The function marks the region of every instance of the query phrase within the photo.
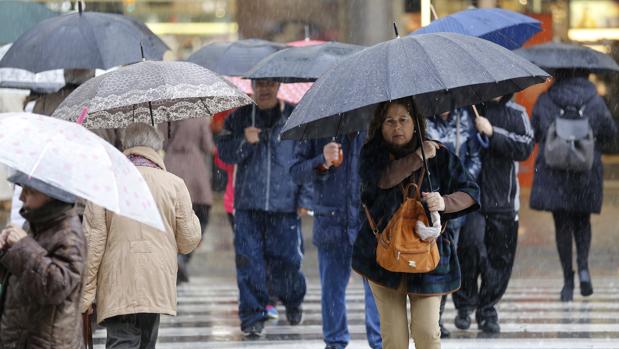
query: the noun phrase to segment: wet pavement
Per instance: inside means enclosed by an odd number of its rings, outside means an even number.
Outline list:
[[[488,337],[479,332],[474,324],[469,331],[459,331],[452,325],[455,314],[452,303],[448,302],[446,314],[447,327],[452,331],[452,338],[443,341],[444,348],[619,348],[619,248],[616,243],[619,237],[619,181],[606,181],[604,212],[592,218],[593,236],[590,264],[595,294],[588,298],[581,297],[576,289],[575,302],[563,303],[558,301],[562,280],[559,262],[554,243],[554,230],[550,213],[528,210],[528,191],[523,189],[518,249],[512,282],[499,308],[502,330],[501,335]],[[257,340],[246,340],[240,331],[237,310],[238,293],[235,280],[232,233],[219,201],[212,210],[211,219],[204,242],[195,255],[190,268],[193,277],[190,283],[179,288],[179,316],[163,318],[158,348],[323,348],[320,312],[320,287],[318,275],[316,250],[311,244],[311,218],[304,218],[304,231],[306,255],[303,267],[308,279],[308,294],[304,303],[305,314],[304,323],[297,327],[288,326],[283,319],[268,324],[263,337]],[[363,318],[363,289],[359,277],[354,275],[348,293],[348,313],[352,341],[349,348],[368,348]],[[97,331],[97,343],[103,343],[104,332]],[[280,315],[285,310],[280,307]]]

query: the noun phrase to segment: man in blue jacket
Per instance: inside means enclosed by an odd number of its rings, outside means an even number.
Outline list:
[[[286,308],[287,321],[292,325],[298,325],[302,320],[302,304],[306,291],[305,277],[300,270],[303,256],[301,231],[298,210],[310,207],[310,193],[306,187],[294,183],[289,172],[289,166],[293,159],[295,142],[280,140],[280,132],[294,107],[277,99],[278,83],[266,80],[252,81],[256,105],[241,107],[228,117],[218,143],[219,155],[224,162],[237,164],[235,188],[235,235],[234,244],[236,256],[237,281],[240,295],[239,310],[242,331],[249,336],[261,335],[267,318],[266,307],[269,301],[269,289],[266,275],[270,275],[269,286],[278,293],[273,295],[280,299]]]
[[[295,162],[291,168],[292,177],[299,184],[313,183],[313,208],[315,216],[313,231],[313,242],[317,247],[322,292],[321,299],[323,334],[327,349],[341,349],[346,347],[350,339],[347,324],[345,293],[351,274],[352,248],[360,226],[360,192],[359,157],[365,138],[362,134],[354,133],[333,139],[323,139],[299,142],[296,147]],[[374,349],[382,348],[379,317],[369,285],[365,280],[365,311],[367,336],[370,347]]]

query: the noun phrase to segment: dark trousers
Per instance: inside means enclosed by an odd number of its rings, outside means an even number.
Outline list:
[[[236,210],[235,215],[235,230],[234,243],[236,258],[237,283],[239,290],[239,313],[242,330],[257,322],[267,320],[265,308],[269,301],[269,296],[279,298],[286,308],[292,310],[300,307],[306,292],[306,282],[300,266],[303,258],[300,220],[297,213],[282,213],[251,210]]]
[[[160,314],[146,313],[138,313],[116,316],[107,319],[101,324],[106,328],[107,332],[106,349],[154,349],[157,341],[160,318]]]
[[[564,277],[571,277],[573,270],[572,244],[574,240],[576,245],[577,261],[578,270],[588,270],[588,259],[592,236],[590,218],[590,213],[585,213],[561,211],[557,211],[553,213],[555,228],[556,243],[563,271]]]
[[[200,223],[201,230],[201,234],[203,235],[208,224],[209,219],[209,215],[211,206],[206,204],[197,204],[193,203],[192,207]],[[178,254],[177,258],[178,266],[178,272],[177,276],[178,280],[183,282],[188,281],[188,273],[187,266],[192,256],[193,251],[187,254]]]
[[[499,320],[495,307],[506,291],[511,274],[516,251],[518,224],[515,214],[496,213],[483,215],[479,213],[473,213],[467,216],[467,220],[461,230],[458,249],[458,257],[461,263],[462,277],[461,289],[452,295],[457,310],[469,313],[476,309],[476,317],[478,322],[485,320]],[[481,284],[478,290],[478,280],[481,276]]]

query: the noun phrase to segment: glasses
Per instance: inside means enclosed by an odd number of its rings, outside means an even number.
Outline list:
[[[406,117],[392,118],[388,118],[384,120],[383,125],[383,126],[394,129],[398,127],[398,125],[401,125],[402,127],[407,126],[407,125],[412,123],[412,118],[407,116]]]

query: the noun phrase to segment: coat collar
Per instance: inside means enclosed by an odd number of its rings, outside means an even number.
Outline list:
[[[139,147],[135,147],[127,149],[123,152],[126,155],[135,154],[143,157],[153,162],[165,171],[167,171],[162,157],[158,152],[151,148],[147,147],[137,146]]]

